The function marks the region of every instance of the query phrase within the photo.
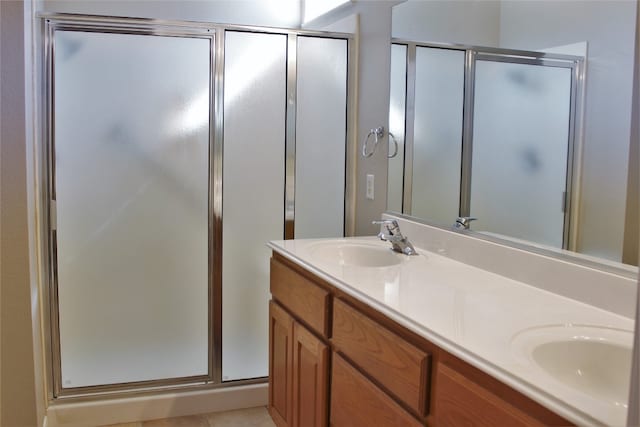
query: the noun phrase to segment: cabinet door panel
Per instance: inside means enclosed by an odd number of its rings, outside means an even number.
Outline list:
[[[435,400],[435,413],[438,427],[455,427],[463,425],[477,427],[489,427],[500,426],[525,427],[542,426],[542,424],[469,379],[445,365],[441,364],[438,366],[437,381],[437,388]]]
[[[428,411],[430,355],[414,346],[379,324],[338,299],[335,299],[333,310],[333,333],[332,342],[338,350],[344,354],[353,362],[397,397],[406,403],[419,415],[426,415]]]
[[[270,349],[269,368],[269,411],[276,424],[281,427],[290,425],[291,415],[291,392],[292,380],[291,376],[292,356],[293,320],[285,311],[272,301],[270,301],[269,306],[270,321],[269,324],[269,345]]]
[[[414,418],[398,404],[360,373],[341,357],[337,353],[333,353],[331,388],[331,425],[337,427],[349,426],[360,427],[374,426],[379,427],[413,427],[422,426],[421,422]]]
[[[301,325],[294,322],[293,349],[293,426],[310,427],[320,427],[326,425],[328,407],[327,394],[328,372],[328,360],[329,348]]]

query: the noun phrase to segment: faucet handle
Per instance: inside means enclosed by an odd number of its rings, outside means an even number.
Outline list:
[[[388,231],[392,233],[394,229],[395,230],[399,230],[399,226],[396,220],[386,219],[388,220],[376,220],[372,221],[372,224],[378,225],[385,226]]]
[[[457,217],[455,222],[454,224],[454,228],[461,229],[469,229],[471,221],[477,220],[479,218],[473,217]]]

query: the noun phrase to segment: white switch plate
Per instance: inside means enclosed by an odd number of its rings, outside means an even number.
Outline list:
[[[374,200],[374,175],[372,174],[367,174],[366,177],[366,198],[370,200]]]

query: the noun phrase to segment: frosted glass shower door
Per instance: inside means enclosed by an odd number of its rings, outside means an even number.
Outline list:
[[[57,285],[62,388],[68,388],[208,375],[208,182],[211,43],[209,39],[63,31],[56,31],[54,66],[54,171],[57,212]]]
[[[488,231],[562,248],[563,243],[565,191],[566,187],[571,95],[571,68],[478,60],[476,64],[471,195],[470,214],[478,219],[473,229]]]
[[[347,108],[347,40],[300,36],[298,40],[297,57],[297,94],[295,172],[295,238],[340,237],[344,236],[344,228]]]
[[[414,133],[413,144],[413,167],[410,215],[427,218],[437,223],[450,224],[459,214],[464,91],[464,67],[465,55],[464,51],[435,48],[416,47],[415,105]]]
[[[391,44],[390,94],[389,117],[389,130],[395,137],[398,143],[398,150],[395,156],[388,159],[387,204],[387,210],[398,212],[402,212],[403,203],[404,156],[406,96],[407,78],[407,45]],[[391,140],[389,143],[389,155],[392,155],[395,148]]]
[[[265,244],[270,240],[284,238],[284,195],[286,72],[287,39],[285,35],[236,32],[227,31],[225,43],[224,95],[223,217],[222,342],[222,373],[224,381],[268,376],[268,317],[270,249]]]

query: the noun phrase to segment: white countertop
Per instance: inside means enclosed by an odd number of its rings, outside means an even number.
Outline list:
[[[347,266],[325,261],[314,255],[314,250],[327,242],[355,242],[380,247],[389,247],[388,243],[380,241],[374,237],[339,239],[301,239],[269,242],[269,247],[352,296],[366,303],[421,336],[526,395],[578,425],[624,425],[626,417],[626,402],[608,402],[560,383],[533,365],[517,346],[518,338],[523,331],[549,326],[561,326],[584,325],[628,331],[628,346],[632,345],[633,320],[469,265],[416,247],[420,255],[413,257],[397,254],[404,259],[399,265],[384,267],[369,267]]]

